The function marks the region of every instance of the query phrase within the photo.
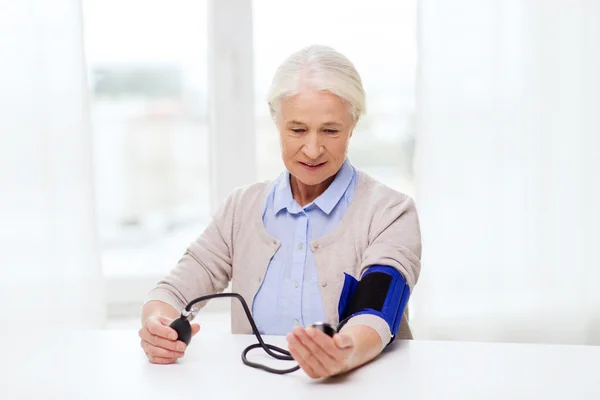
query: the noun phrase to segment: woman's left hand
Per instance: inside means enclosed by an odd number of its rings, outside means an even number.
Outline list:
[[[314,379],[319,378],[329,377],[346,371],[350,364],[354,349],[352,338],[350,336],[336,333],[333,338],[322,332],[312,327],[305,329],[302,327],[295,327],[292,332],[287,335],[288,347],[290,353],[307,375]]]

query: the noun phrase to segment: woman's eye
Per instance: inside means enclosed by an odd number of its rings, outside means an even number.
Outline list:
[[[296,133],[301,133],[305,131],[305,129],[299,128],[292,128],[291,130]]]
[[[332,129],[326,129],[323,131],[330,134],[334,134],[338,133],[338,130]]]

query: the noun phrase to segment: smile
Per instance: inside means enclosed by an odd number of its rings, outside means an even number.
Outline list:
[[[306,168],[309,169],[313,170],[321,167],[326,164],[324,163],[326,162],[318,163],[308,163],[300,162],[301,165]]]

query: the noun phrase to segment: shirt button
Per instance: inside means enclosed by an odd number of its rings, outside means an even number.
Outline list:
[[[294,286],[296,289],[299,285],[298,282],[294,282]]]
[[[298,244],[298,249],[301,250],[302,250],[303,246],[303,244],[301,243]]]
[[[323,281],[321,284],[322,287],[326,287],[327,286],[327,282]]]
[[[294,323],[297,327],[299,325],[299,321],[300,320],[296,319],[295,318]]]

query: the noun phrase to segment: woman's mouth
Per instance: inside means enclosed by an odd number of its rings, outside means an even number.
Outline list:
[[[307,170],[310,171],[315,171],[321,168],[325,165],[326,162],[316,163],[311,163],[299,162],[299,164]]]

